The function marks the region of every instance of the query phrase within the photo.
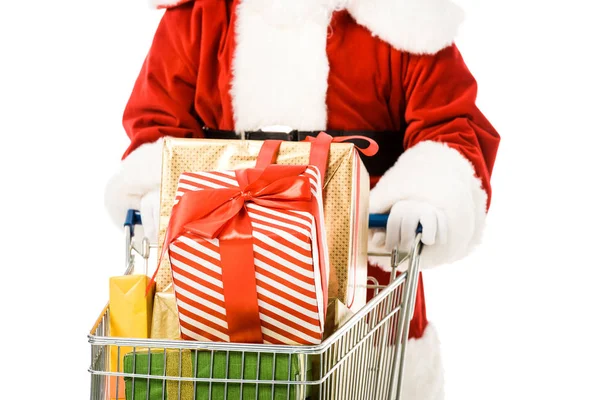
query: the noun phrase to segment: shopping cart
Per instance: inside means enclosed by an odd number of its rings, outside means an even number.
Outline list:
[[[411,254],[401,254],[395,251],[390,254],[369,254],[373,256],[390,256],[392,265],[392,279],[388,285],[380,285],[374,278],[369,278],[369,288],[375,290],[375,296],[340,328],[318,345],[308,346],[292,346],[139,339],[110,337],[108,305],[102,312],[88,336],[91,347],[91,400],[115,400],[119,387],[108,389],[110,377],[122,377],[129,387],[126,400],[140,400],[261,399],[310,399],[314,400],[375,399],[397,400],[401,398],[405,352],[410,321],[413,313],[418,281],[421,233],[419,228]],[[138,211],[130,211],[124,228],[126,240],[126,274],[131,274],[139,259],[143,260],[146,272],[151,251],[157,247],[150,245],[147,239],[134,243],[134,225],[142,223]],[[108,368],[111,351],[116,351],[120,355],[128,353],[130,370],[119,364],[115,373]],[[370,215],[369,224],[371,228],[386,227],[387,215]],[[191,361],[191,370],[186,372],[182,366],[184,357]],[[175,372],[167,365],[175,360]]]

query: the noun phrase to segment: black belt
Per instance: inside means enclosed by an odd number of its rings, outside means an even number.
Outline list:
[[[343,131],[335,130],[313,131],[302,131],[294,130],[290,132],[251,131],[243,133],[246,140],[262,140],[303,141],[309,136],[315,137],[321,132],[325,132],[333,137],[348,136],[362,136],[367,137],[375,141],[379,147],[379,151],[375,156],[369,157],[359,153],[366,168],[371,176],[380,176],[395,163],[404,150],[403,144],[404,132],[396,131]],[[241,139],[240,135],[234,131],[218,130],[207,128],[203,128],[204,137],[210,139],[219,139],[232,140]],[[353,139],[347,141],[361,147],[365,145],[364,141],[360,139]]]

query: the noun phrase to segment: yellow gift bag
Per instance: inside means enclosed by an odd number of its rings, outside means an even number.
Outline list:
[[[135,338],[149,338],[152,316],[152,310],[155,286],[153,282],[150,290],[146,292],[150,278],[142,274],[140,275],[130,275],[111,277],[109,281],[109,314],[110,336],[114,337]],[[126,354],[134,349],[130,347],[123,347],[111,346],[110,372],[123,372],[123,359]],[[125,399],[125,386],[123,378],[110,377],[110,399]]]

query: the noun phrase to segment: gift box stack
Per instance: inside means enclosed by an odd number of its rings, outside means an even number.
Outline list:
[[[332,137],[322,134],[310,142],[249,141],[164,138],[161,195],[159,266],[152,280],[155,290],[149,337],[160,339],[293,345],[316,345],[341,324],[336,320],[361,308],[366,303],[368,211],[368,176],[353,143],[332,143]],[[309,364],[294,357],[271,361],[249,357],[246,352],[243,371],[254,371],[254,380],[260,371],[286,370],[277,380],[288,380],[288,371],[294,371],[292,378],[306,375]],[[199,378],[207,368],[222,370],[217,353],[192,352],[183,357],[203,367],[193,369]],[[165,371],[148,371],[148,365],[169,366],[167,353],[134,353],[147,373],[165,376]],[[272,397],[271,389],[250,385],[257,393],[238,388],[236,398],[260,398],[267,393]],[[131,373],[138,362],[127,358],[122,361],[126,372]],[[196,385],[196,398],[208,398],[206,386]],[[138,399],[135,383],[126,379],[128,393]],[[283,398],[303,398],[303,393],[289,394],[285,385]],[[179,372],[185,370],[179,361]]]

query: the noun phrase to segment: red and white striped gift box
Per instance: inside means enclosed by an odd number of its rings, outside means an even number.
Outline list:
[[[326,237],[322,234],[317,235],[317,231],[325,232],[323,213],[321,179],[317,168],[309,166],[302,175],[309,179],[311,192],[317,205],[317,213],[313,212],[269,208],[249,202],[245,205],[252,227],[252,244],[254,255],[254,271],[257,299],[248,299],[249,303],[257,300],[263,342],[275,344],[319,344],[322,339],[327,292],[327,278],[329,271]],[[188,340],[230,342],[230,334],[227,320],[235,310],[227,310],[219,239],[204,238],[187,231],[176,238],[168,248],[179,315],[182,339]],[[189,191],[240,188],[235,171],[213,171],[207,172],[183,173],[179,179],[175,205]]]

